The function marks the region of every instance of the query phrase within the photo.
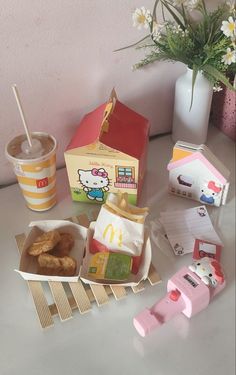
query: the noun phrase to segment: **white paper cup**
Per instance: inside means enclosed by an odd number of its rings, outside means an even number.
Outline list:
[[[33,140],[34,137],[40,138],[43,142],[47,140],[52,144],[49,151],[44,155],[35,158],[27,159],[16,157],[12,151],[12,145],[25,141],[26,137],[25,135],[21,135],[14,138],[6,145],[5,152],[6,157],[12,164],[20,187],[23,195],[29,208],[35,211],[44,211],[49,209],[56,204],[56,156],[57,142],[55,138],[47,133],[37,132],[33,132],[31,135]]]

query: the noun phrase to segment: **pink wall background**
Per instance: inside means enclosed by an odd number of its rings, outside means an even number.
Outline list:
[[[114,85],[121,101],[151,120],[151,135],[171,131],[173,97],[175,79],[186,69],[182,64],[158,63],[140,71],[132,72],[131,66],[144,56],[144,52],[131,49],[116,53],[113,50],[137,41],[145,35],[145,31],[140,31],[132,27],[131,15],[134,9],[143,5],[152,10],[154,0],[59,0],[55,1],[41,0],[0,0],[0,47],[1,51],[0,70],[0,186],[15,181],[15,177],[4,155],[4,146],[11,138],[21,133],[23,129],[11,88],[11,84],[17,84],[25,110],[27,119],[32,131],[45,131],[53,134],[60,143],[57,156],[59,168],[64,165],[64,150],[83,115],[105,101]],[[212,0],[212,5],[217,2]]]

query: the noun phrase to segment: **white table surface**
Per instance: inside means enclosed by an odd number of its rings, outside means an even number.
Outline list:
[[[235,234],[235,208],[234,143],[215,128],[210,128],[207,144],[231,171],[231,186],[227,204],[220,208],[208,208],[216,229],[222,238],[225,246],[221,258],[227,277],[227,286],[206,309],[190,320],[181,314],[160,329],[145,338],[141,338],[132,325],[132,318],[145,307],[149,307],[166,294],[166,280],[182,266],[191,264],[191,254],[180,257],[161,251],[153,245],[154,262],[163,280],[161,284],[154,286],[147,285],[144,292],[137,294],[129,292],[127,297],[117,302],[112,296],[109,303],[99,308],[93,303],[92,310],[83,316],[77,311],[73,311],[73,318],[61,324],[59,317],[54,317],[54,326],[45,330],[40,327],[32,299],[25,281],[13,270],[19,266],[19,256],[13,235],[27,231],[28,222],[33,220],[50,219],[61,219],[82,213],[89,213],[94,209],[94,205],[71,202],[66,172],[65,168],[57,172],[57,183],[59,203],[52,209],[43,213],[37,213],[27,209],[18,187],[14,185],[0,190],[0,206],[1,210],[0,227],[1,238],[0,253],[0,375],[28,374],[33,375],[70,374],[92,374],[181,375],[187,374],[198,375],[233,375],[235,366]],[[163,136],[150,141],[147,175],[140,205],[150,205],[150,221],[156,219],[161,211],[188,208],[198,206],[197,202],[169,195],[167,191],[168,174],[165,167],[170,159],[173,145],[170,136]]]

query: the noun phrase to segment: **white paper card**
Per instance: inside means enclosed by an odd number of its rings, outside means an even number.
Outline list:
[[[169,241],[176,255],[183,255],[187,253],[193,252],[195,239],[200,239],[219,245],[223,246],[222,242],[219,237],[214,228],[205,206],[200,206],[194,208],[178,211],[165,212],[161,213],[160,220],[164,228]]]

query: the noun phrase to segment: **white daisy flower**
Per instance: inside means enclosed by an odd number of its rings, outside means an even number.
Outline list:
[[[235,14],[235,5],[234,1],[227,1],[226,4],[228,5],[229,9],[230,12],[234,14]]]
[[[142,8],[136,8],[133,14],[132,15],[133,22],[133,26],[138,28],[139,29],[143,28],[142,27],[146,29],[149,27],[152,20],[152,16],[150,11],[144,7],[140,7]]]
[[[198,5],[200,0],[173,0],[173,6],[180,7],[183,5],[184,6],[189,10],[191,11],[197,8]]]
[[[189,0],[186,5],[189,10],[191,11],[197,8],[198,5],[200,0]]]
[[[183,30],[182,29],[180,26],[180,25],[175,26],[177,25],[173,25],[171,28],[173,33],[177,34],[182,33]]]
[[[155,46],[153,49],[153,52],[157,53],[156,54],[160,53],[160,51],[159,47]]]
[[[154,21],[152,27],[152,37],[154,41],[159,41],[161,37],[161,31],[162,29],[165,25],[157,23],[158,22]]]
[[[187,1],[185,0],[174,0],[173,3],[173,5],[179,7],[177,6],[186,5]]]
[[[223,88],[221,86],[217,85],[218,86],[214,86],[213,89],[214,92],[219,92],[223,90]]]
[[[231,15],[228,19],[228,21],[223,21],[222,24],[221,29],[226,36],[229,37],[234,37],[236,34],[236,22]]]
[[[156,34],[152,33],[152,37],[154,42],[156,42],[160,41],[161,37],[161,33],[159,32],[155,33]]]
[[[231,50],[231,48],[227,48],[227,52],[222,58],[222,63],[223,61],[225,65],[230,65],[231,63],[235,63],[236,61],[236,52],[235,50]]]
[[[235,39],[231,39],[231,46],[234,48],[232,49],[236,49],[236,40]]]

